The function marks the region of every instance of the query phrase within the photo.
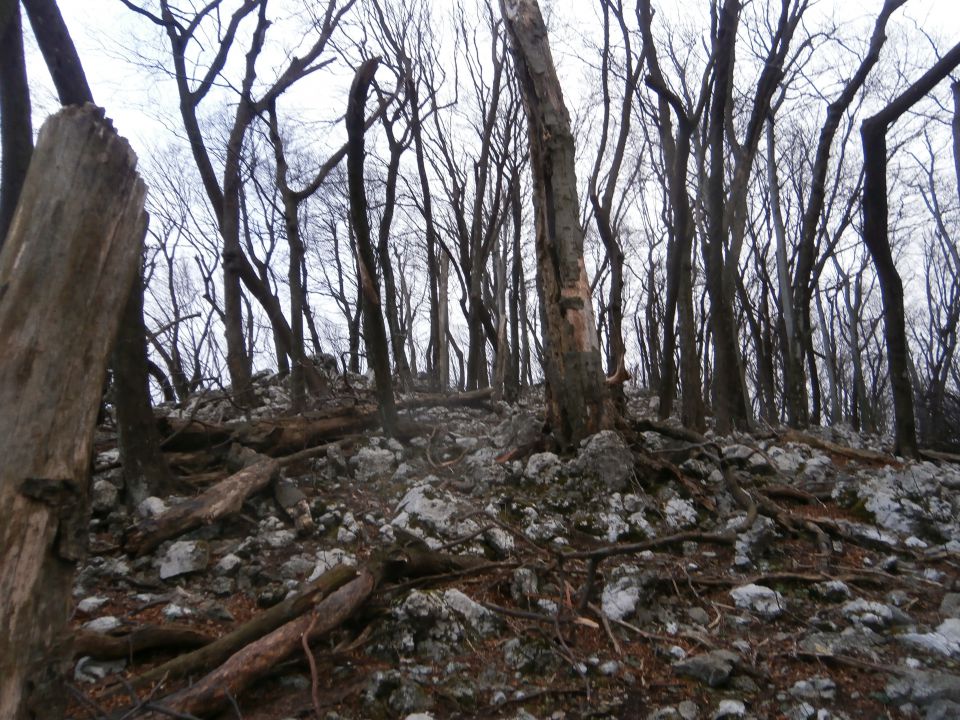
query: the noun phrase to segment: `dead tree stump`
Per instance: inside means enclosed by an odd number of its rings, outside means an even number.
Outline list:
[[[126,141],[118,136],[102,109],[89,105],[64,108],[44,123],[0,259],[0,643],[0,717],[14,719],[61,717],[65,695],[60,681],[71,654],[66,630],[75,564],[86,551],[89,471],[94,429],[107,362],[122,311],[138,265],[146,220],[144,209],[145,186],[136,172],[136,157]]]

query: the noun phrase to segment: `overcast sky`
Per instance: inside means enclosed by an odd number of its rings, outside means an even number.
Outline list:
[[[168,47],[157,44],[164,40],[144,18],[134,15],[117,0],[60,0],[59,4],[74,39],[91,84],[97,103],[106,107],[121,133],[129,137],[140,153],[169,142],[170,132],[176,129],[176,98],[170,85],[160,80],[157,72],[151,72],[137,65],[137,54],[155,58]],[[945,48],[960,40],[960,14],[957,0],[910,0],[897,14],[891,25],[891,33],[914,24],[936,36]],[[573,68],[586,27],[593,27],[598,12],[590,0],[553,0],[558,37],[554,38],[554,53],[564,68]],[[814,0],[814,13],[832,16],[839,22],[859,23],[867,33],[882,0]],[[691,22],[707,15],[707,0],[654,0],[654,8],[660,13],[656,22]],[[45,69],[33,50],[29,59],[37,123],[56,106]],[[339,106],[344,99],[322,98],[324,110]],[[568,74],[564,80],[572,97],[576,90]],[[446,6],[447,0],[436,0],[439,8]],[[154,5],[154,0],[142,0]]]

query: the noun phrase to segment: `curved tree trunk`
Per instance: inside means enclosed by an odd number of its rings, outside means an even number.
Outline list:
[[[885,333],[894,407],[894,429],[896,452],[904,456],[917,457],[919,453],[917,442],[914,413],[913,392],[910,382],[908,348],[905,326],[903,288],[901,279],[895,265],[888,238],[887,155],[886,133],[889,127],[960,64],[960,43],[954,47],[917,81],[881,111],[863,122],[861,132],[864,156],[863,220],[863,237],[874,263],[880,283],[884,311]]]
[[[356,72],[350,92],[346,120],[349,146],[347,163],[351,216],[357,240],[357,277],[361,288],[363,331],[369,365],[374,370],[377,396],[384,432],[391,437],[395,434],[397,426],[397,414],[394,400],[386,331],[382,314],[374,250],[371,239],[363,177],[364,154],[364,111],[368,90],[379,64],[379,57],[365,61]]]

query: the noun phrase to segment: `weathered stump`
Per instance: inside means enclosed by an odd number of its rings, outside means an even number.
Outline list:
[[[61,717],[65,695],[60,682],[71,652],[66,631],[75,563],[85,554],[89,474],[93,435],[107,361],[140,256],[146,218],[143,208],[145,187],[136,172],[136,156],[97,107],[90,105],[65,108],[44,123],[0,259],[0,650],[0,717],[8,719]]]

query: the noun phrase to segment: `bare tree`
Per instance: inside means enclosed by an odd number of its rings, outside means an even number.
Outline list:
[[[583,255],[584,234],[578,217],[579,207],[575,170],[575,149],[568,116],[550,49],[546,27],[536,0],[501,0],[501,10],[514,52],[514,66],[525,104],[533,181],[536,234],[538,286],[544,330],[547,416],[556,437],[565,446],[574,445],[586,436],[613,425],[616,417],[603,377],[598,337]]]
[[[927,72],[878,113],[865,120],[861,126],[861,135],[864,155],[863,230],[864,241],[871,254],[879,280],[883,300],[886,342],[894,409],[894,433],[896,453],[909,457],[918,457],[912,390],[909,373],[909,352],[906,333],[902,282],[894,261],[888,236],[887,144],[886,137],[889,127],[953,71],[960,63],[960,43],[947,53]]]
[[[364,336],[369,364],[374,370],[378,404],[384,431],[389,436],[396,435],[397,419],[389,361],[386,331],[382,313],[374,247],[371,238],[363,176],[364,156],[364,111],[369,87],[380,61],[379,57],[366,60],[357,70],[350,92],[345,122],[348,134],[348,152],[347,161],[351,216],[357,242],[356,263],[362,299]]]

